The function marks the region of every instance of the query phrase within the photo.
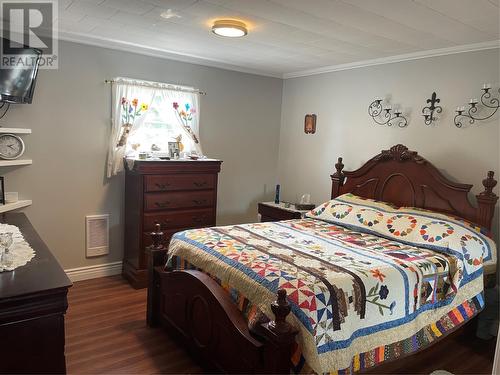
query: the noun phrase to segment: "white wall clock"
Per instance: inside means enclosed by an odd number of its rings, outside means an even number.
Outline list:
[[[25,146],[23,140],[19,137],[13,134],[0,134],[0,158],[8,160],[13,160],[18,158],[23,155],[25,150]]]

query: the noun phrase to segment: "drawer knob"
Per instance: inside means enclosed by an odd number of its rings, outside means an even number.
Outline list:
[[[207,185],[208,183],[207,181],[203,181],[199,182],[200,181],[194,181],[193,184],[197,187],[202,187]]]
[[[170,202],[169,201],[166,201],[162,202],[155,202],[155,205],[160,208],[164,208],[168,206],[169,204],[170,206]]]
[[[202,223],[203,221],[203,219],[199,217],[193,217],[192,220],[193,218],[193,222],[198,223]]]
[[[166,188],[170,186],[170,183],[166,182],[167,183],[157,183],[155,184],[157,188],[160,188],[158,189],[163,190],[168,189]]]
[[[192,202],[197,205],[207,204],[205,203],[207,203],[206,199],[199,200],[195,199],[193,199]]]

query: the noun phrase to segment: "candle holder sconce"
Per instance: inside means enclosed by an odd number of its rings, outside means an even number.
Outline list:
[[[423,118],[424,116],[424,121],[426,125],[430,125],[439,118],[435,117],[435,113],[441,113],[442,111],[442,107],[436,104],[440,103],[441,100],[438,98],[436,92],[433,92],[431,98],[427,99],[426,103],[430,105],[423,107],[422,112]]]
[[[407,127],[408,123],[407,119],[403,116],[401,111],[397,109],[393,109],[390,105],[382,106],[383,99],[377,98],[369,105],[368,109],[368,113],[373,119],[377,124],[391,126],[396,125],[401,128]]]
[[[480,100],[476,99],[470,99],[469,106],[467,110],[463,106],[456,109],[456,114],[454,119],[454,123],[456,127],[461,128],[463,125],[462,121],[467,118],[470,124],[474,124],[475,121],[481,121],[486,120],[494,116],[500,107],[500,101],[498,97],[492,97],[491,88],[491,84],[484,84],[482,89],[483,93],[480,98]],[[479,114],[480,109],[487,109],[490,113],[480,118]],[[500,95],[500,88],[498,92]]]

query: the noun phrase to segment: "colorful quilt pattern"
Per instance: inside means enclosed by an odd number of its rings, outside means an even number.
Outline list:
[[[456,307],[457,300],[461,303],[480,294],[482,289],[481,264],[472,273],[464,273],[468,262],[453,252],[414,246],[408,241],[397,241],[401,236],[411,240],[412,233],[421,231],[420,214],[392,213],[388,216],[372,206],[359,207],[349,203],[328,202],[313,211],[312,215],[318,216],[327,211],[338,220],[345,220],[351,217],[360,225],[374,227],[383,223],[394,239],[351,229],[349,225],[341,226],[325,220],[306,219],[272,223],[261,223],[189,230],[175,234],[169,248],[170,260],[178,257],[201,269],[245,296],[259,309],[270,317],[269,303],[274,300],[277,289],[286,289],[292,308],[291,322],[299,329],[298,344],[307,363],[318,374],[352,367],[354,357],[360,353],[367,353],[380,346],[402,341],[416,334],[432,321],[436,321]],[[439,224],[439,234],[435,230],[427,231],[430,236],[451,236],[446,225]],[[470,254],[470,258],[479,256],[477,246],[468,248],[468,240],[464,245]]]
[[[371,233],[376,235],[417,246],[448,253],[457,257],[465,264],[464,271],[464,283],[476,277],[478,273],[482,273],[484,267],[494,268],[496,264],[496,247],[492,239],[485,235],[482,229],[462,219],[421,209],[405,207],[397,208],[385,203],[359,197],[352,194],[346,194],[327,202],[309,212],[306,216],[345,226],[361,232]]]

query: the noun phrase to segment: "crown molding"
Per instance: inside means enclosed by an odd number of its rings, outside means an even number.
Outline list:
[[[58,39],[65,41],[115,50],[171,60],[183,62],[216,68],[244,73],[275,78],[283,78],[281,73],[273,73],[239,66],[225,63],[219,60],[207,58],[195,55],[186,54],[159,48],[146,46],[130,42],[127,42],[111,38],[102,38],[83,33],[66,32],[60,30],[58,34]]]
[[[328,66],[317,68],[288,73],[284,73],[282,77],[284,79],[296,78],[346,70],[362,68],[372,66],[388,64],[440,56],[470,52],[500,48],[500,40],[470,44],[450,47],[405,54],[390,56],[382,58],[373,59],[350,63]]]
[[[500,48],[500,40],[496,40],[478,43],[443,48],[423,51],[355,62],[321,67],[282,74],[253,69],[226,63],[220,60],[207,58],[195,55],[176,52],[169,50],[146,46],[130,42],[123,41],[111,38],[103,38],[84,33],[80,33],[68,32],[60,30],[58,34],[60,40],[105,48],[154,57],[183,62],[216,68],[250,74],[275,78],[288,79],[315,75],[333,72],[401,62],[454,54]]]

